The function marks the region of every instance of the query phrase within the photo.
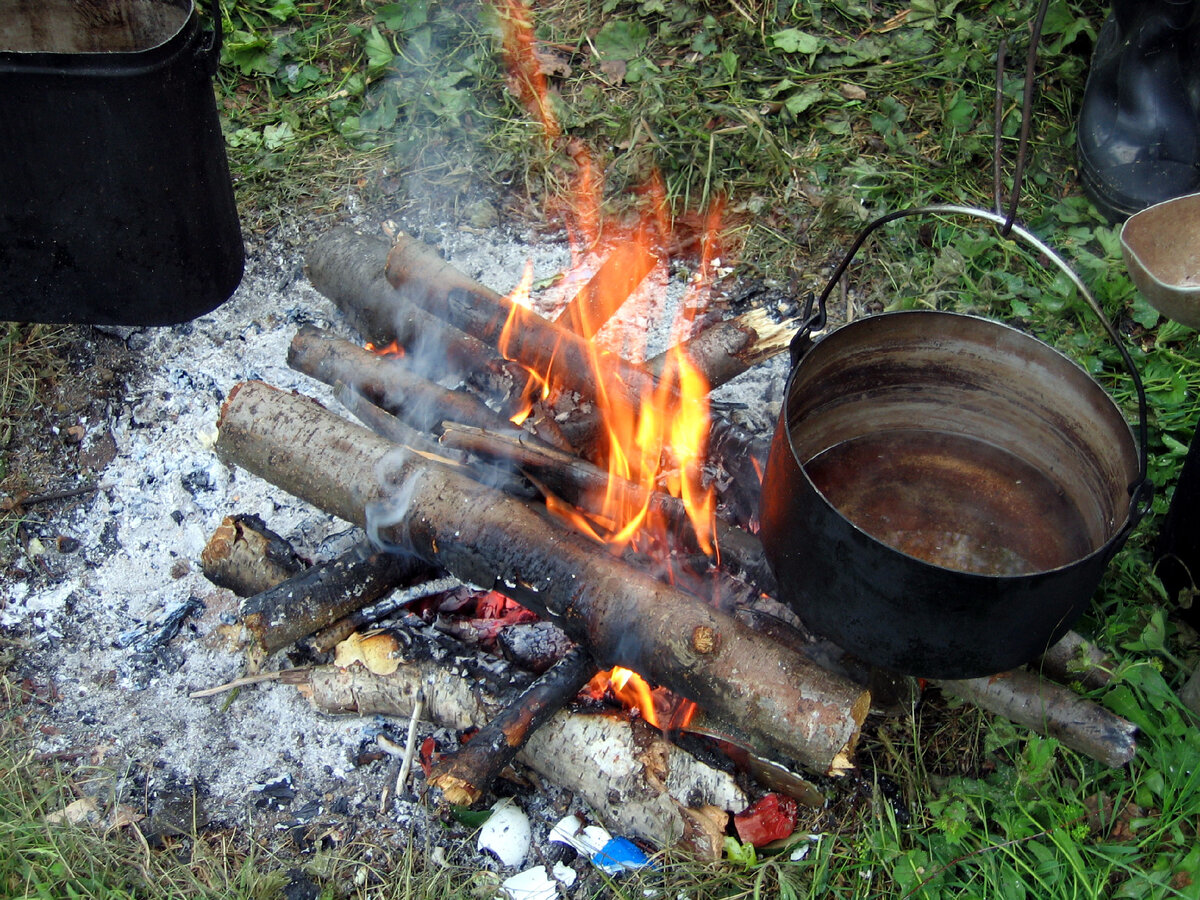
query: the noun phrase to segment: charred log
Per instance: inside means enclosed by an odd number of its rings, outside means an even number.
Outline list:
[[[257,515],[234,515],[226,517],[210,538],[201,555],[202,570],[207,578],[216,585],[230,589],[240,597],[248,597],[270,588],[307,569],[308,562],[300,557],[286,540],[268,528]]]
[[[478,801],[503,769],[508,765],[534,732],[553,715],[573,700],[596,672],[597,667],[585,650],[577,646],[495,716],[454,753],[443,756],[434,766],[428,780],[430,784],[442,790],[447,802],[459,805],[472,805]]]
[[[335,559],[312,567],[269,589],[245,600],[241,609],[242,621],[264,658],[304,638],[373,601],[386,591],[427,571],[427,567],[415,558],[375,551],[367,545],[358,545]]]
[[[365,526],[368,505],[378,512],[378,534],[472,584],[500,591],[559,625],[603,667],[620,664],[698,704],[713,718],[733,724],[776,752],[818,771],[843,771],[870,703],[868,694],[722,614],[603,553],[585,539],[555,525],[523,503],[421,459],[404,458],[393,445],[306,399],[249,381],[234,388],[221,411],[217,452],[228,464],[237,465],[343,519]]]
[[[711,325],[680,345],[648,360],[644,367],[657,377],[661,377],[671,355],[681,353],[693,368],[701,372],[712,389],[725,384],[761,362],[786,350],[790,339],[796,328],[795,323],[775,323],[764,310],[754,310],[739,317]]]

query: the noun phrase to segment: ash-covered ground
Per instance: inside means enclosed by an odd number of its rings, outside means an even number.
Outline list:
[[[51,452],[70,457],[73,482],[23,480],[36,494],[95,484],[96,491],[30,506],[20,540],[26,556],[14,562],[0,591],[0,630],[19,650],[14,668],[40,710],[36,752],[111,774],[88,783],[109,806],[122,803],[148,816],[140,825],[147,833],[185,832],[204,823],[270,828],[328,824],[331,830],[369,828],[406,832],[423,829],[429,809],[414,795],[380,812],[384,763],[355,764],[382,728],[401,741],[406,723],[321,716],[290,686],[269,683],[242,688],[235,697],[188,698],[193,691],[225,683],[243,674],[245,655],[236,645],[238,597],[210,583],[201,572],[200,553],[224,516],[254,513],[306,557],[323,561],[362,538],[361,533],[248,474],[225,467],[212,452],[219,406],[235,383],[251,378],[305,393],[339,409],[327,388],[287,368],[287,347],[298,327],[309,322],[355,338],[334,304],[314,290],[303,275],[304,247],[320,228],[305,233],[248,236],[246,275],[233,297],[214,312],[176,327],[80,330],[67,383],[77,400],[59,405],[41,437]],[[552,284],[572,260],[566,244],[497,228],[483,231],[439,227],[441,253],[456,267],[489,287],[508,292],[532,263],[534,284]],[[760,433],[772,428],[785,376],[785,360],[776,359],[744,375],[717,395]],[[569,807],[569,799],[547,789],[519,798],[540,837]],[[659,324],[634,311],[630,321],[653,332]],[[361,214],[356,224],[371,228],[379,222]],[[448,745],[453,736],[422,726]],[[421,234],[421,226],[401,221],[401,228]]]

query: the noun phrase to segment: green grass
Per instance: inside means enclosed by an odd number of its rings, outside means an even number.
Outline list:
[[[815,289],[860,225],[875,214],[932,201],[992,206],[994,55],[1002,38],[1010,45],[1000,129],[1007,182],[1015,159],[1029,3],[915,0],[902,3],[643,0],[548,0],[532,16],[563,135],[549,138],[519,99],[499,53],[501,16],[473,0],[379,2],[281,0],[224,4],[225,49],[218,90],[243,219],[249,228],[338,216],[348,185],[381,210],[426,211],[480,227],[498,221],[539,227],[558,224],[585,145],[604,178],[606,211],[621,216],[641,204],[645,182],[657,172],[672,213],[683,228],[718,197],[725,201],[728,256],[742,274]],[[1200,645],[1153,573],[1151,546],[1200,411],[1200,349],[1193,331],[1158,318],[1126,278],[1116,231],[1099,217],[1077,188],[1073,154],[1074,118],[1104,4],[1052,2],[1043,41],[1021,220],[1069,259],[1126,339],[1149,393],[1154,509],[1111,565],[1092,612],[1081,624],[1117,660],[1113,685],[1090,696],[1142,727],[1138,756],[1127,769],[1109,770],[1056,743],[933,695],[915,714],[873,724],[860,748],[860,774],[829,786],[829,808],[809,814],[802,858],[762,855],[710,865],[665,857],[660,868],[597,887],[600,896],[770,897],[1200,898],[1200,732],[1174,695],[1200,657]],[[1132,413],[1131,387],[1115,350],[1082,301],[1043,260],[966,222],[903,220],[877,234],[847,277],[857,311],[935,307],[981,313],[1024,327],[1076,358]],[[70,882],[81,896],[278,897],[283,862],[242,836],[201,836],[169,853],[146,852],[132,834],[48,828],[41,816],[67,801],[67,783],[21,753],[22,737],[9,729],[0,768],[0,888],[18,896],[63,896],[53,886]],[[382,848],[370,866],[354,854],[309,863],[329,897],[488,896],[488,875],[424,864],[420,853]],[[0,429],[34,399],[49,333],[11,325],[0,348]],[[894,785],[895,807],[875,785]]]

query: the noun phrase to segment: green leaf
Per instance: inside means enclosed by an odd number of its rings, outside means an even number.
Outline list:
[[[410,2],[389,3],[379,7],[375,12],[376,20],[388,29],[399,32],[404,32],[429,23],[428,4],[423,0],[410,0]]]
[[[601,29],[594,39],[594,46],[603,59],[629,61],[640,57],[645,51],[650,38],[649,28],[643,22],[621,19],[610,19]]]
[[[742,843],[732,837],[725,837],[724,842],[724,852],[726,857],[730,862],[742,865],[747,868],[754,866],[757,860],[757,856],[754,846],[749,843]]]
[[[395,56],[391,43],[380,31],[375,25],[366,36],[364,49],[367,57],[369,74],[379,74],[391,65]]]
[[[798,115],[810,108],[823,98],[824,93],[819,87],[811,86],[805,88],[790,95],[784,100],[784,105],[787,110],[794,115]]]
[[[737,74],[739,63],[739,59],[736,53],[727,49],[721,53],[718,57],[723,68],[727,75],[732,78]]]
[[[263,144],[267,150],[277,150],[295,139],[295,133],[291,124],[286,121],[266,126],[263,131]]]
[[[811,34],[794,28],[776,32],[770,36],[771,46],[786,53],[799,53],[811,55],[817,53],[823,45],[823,39]]]
[[[471,810],[468,806],[454,805],[450,805],[450,811],[453,818],[460,823],[470,828],[478,828],[488,820],[492,814],[492,810]]]

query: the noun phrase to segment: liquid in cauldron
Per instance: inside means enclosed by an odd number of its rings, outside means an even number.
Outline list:
[[[828,448],[806,463],[804,468],[816,487],[840,513],[867,534],[904,553],[943,568],[992,576],[1011,576],[1049,570],[1076,562],[1091,551],[1080,512],[1049,477],[1014,454],[977,439],[944,432],[914,429],[884,431],[851,439]]]

